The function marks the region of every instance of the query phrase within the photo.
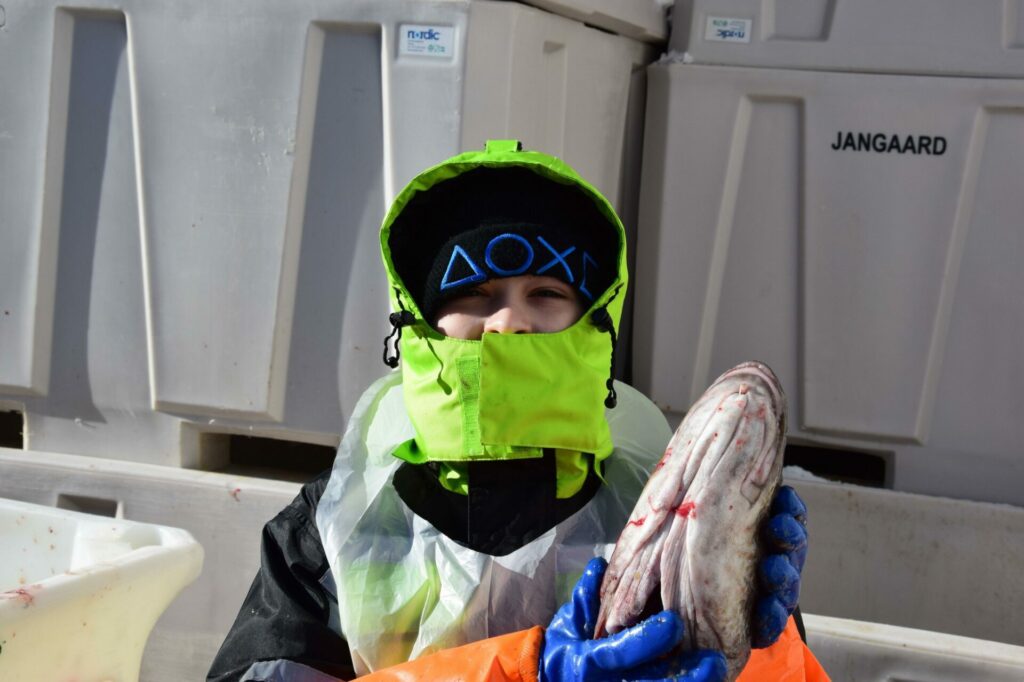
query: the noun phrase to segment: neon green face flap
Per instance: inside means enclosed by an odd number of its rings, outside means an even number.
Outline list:
[[[410,336],[403,339],[403,379],[405,402],[418,437],[400,456],[411,461],[456,461],[513,459],[541,457],[543,447],[594,453],[599,461],[611,453],[612,445],[603,405],[610,341],[607,334],[598,334],[585,318],[564,331],[550,334],[485,334],[481,341],[446,338],[425,325],[415,325]]]
[[[480,439],[483,444],[513,443],[541,448],[557,448],[594,453],[601,459],[611,452],[611,439],[603,407],[608,369],[609,337],[586,329],[589,323],[585,320],[562,332],[551,334],[484,334],[482,341],[479,417]]]
[[[418,436],[399,456],[412,462],[516,459],[542,456],[543,448],[593,453],[599,462],[614,449],[603,409],[610,366],[611,336],[597,329],[587,313],[579,321],[561,332],[536,334],[484,334],[481,341],[448,338],[422,322],[415,323],[403,341],[403,384],[406,407]],[[596,303],[618,317],[623,303],[612,290]]]
[[[506,447],[490,452],[480,444],[477,410],[479,395],[480,342],[445,337],[419,321],[411,330],[412,334],[403,338],[403,393],[408,412],[417,434],[414,450],[401,455],[409,461],[463,461],[476,459],[505,458],[512,452]]]

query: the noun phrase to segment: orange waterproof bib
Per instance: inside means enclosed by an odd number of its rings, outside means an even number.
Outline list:
[[[773,645],[767,648],[752,650],[750,658],[736,682],[826,682],[830,679],[820,664],[801,639],[794,620],[791,616],[783,633]]]
[[[543,631],[540,626],[499,637],[491,638],[439,652],[399,665],[380,670],[359,680],[370,682],[410,682],[424,680],[438,682],[536,682],[539,655],[543,641]],[[794,621],[791,617],[782,635],[771,647],[753,650],[750,658],[737,682],[829,682],[829,678],[814,656],[800,638]]]

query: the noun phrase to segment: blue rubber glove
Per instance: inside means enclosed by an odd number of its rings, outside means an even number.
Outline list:
[[[807,508],[794,489],[788,486],[781,486],[772,502],[768,519],[762,527],[762,535],[766,544],[767,552],[758,566],[760,589],[755,607],[752,646],[756,648],[764,648],[774,643],[784,630],[787,620],[796,607],[799,599],[801,573],[807,554],[807,534],[806,530]]]
[[[547,628],[539,665],[541,682],[602,682],[608,680],[647,680],[651,681],[673,679],[683,682],[719,682],[725,678],[727,668],[724,656],[720,652],[708,650],[691,652],[675,657],[665,657],[683,639],[685,625],[677,614],[666,610],[628,629],[599,640],[593,638],[600,603],[600,586],[607,564],[603,558],[595,558],[589,562],[574,590],[571,601],[561,606]]]

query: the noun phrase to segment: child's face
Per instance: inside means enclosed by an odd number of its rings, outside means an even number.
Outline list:
[[[438,311],[434,327],[448,337],[478,341],[485,332],[506,333],[550,333],[563,330],[575,323],[585,311],[575,289],[561,280],[545,276],[523,275],[512,277],[489,280],[477,286],[469,288],[446,301]]]

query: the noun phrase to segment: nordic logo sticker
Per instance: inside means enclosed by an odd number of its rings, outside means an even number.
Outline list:
[[[535,237],[541,249],[535,250],[528,239],[517,234],[505,233],[494,237],[485,248],[483,261],[486,271],[460,244],[454,246],[440,285],[442,291],[489,279],[488,270],[498,277],[509,277],[527,274],[535,263],[541,266],[530,274],[543,275],[555,268],[561,269],[567,282],[575,285],[577,273],[580,280],[577,289],[592,301],[594,296],[587,288],[587,276],[598,264],[588,252],[584,251],[579,255],[576,274],[568,260],[578,249],[573,245],[559,250],[541,236]],[[518,242],[521,259],[515,263],[496,263],[492,256],[494,248],[507,240]],[[537,257],[548,259],[542,263]]]
[[[749,43],[752,26],[752,20],[746,19],[718,17],[707,17],[704,39],[710,41]]]
[[[455,27],[449,26],[401,24],[398,30],[398,39],[401,55],[410,55],[440,58],[450,58],[454,55],[455,41]]]

